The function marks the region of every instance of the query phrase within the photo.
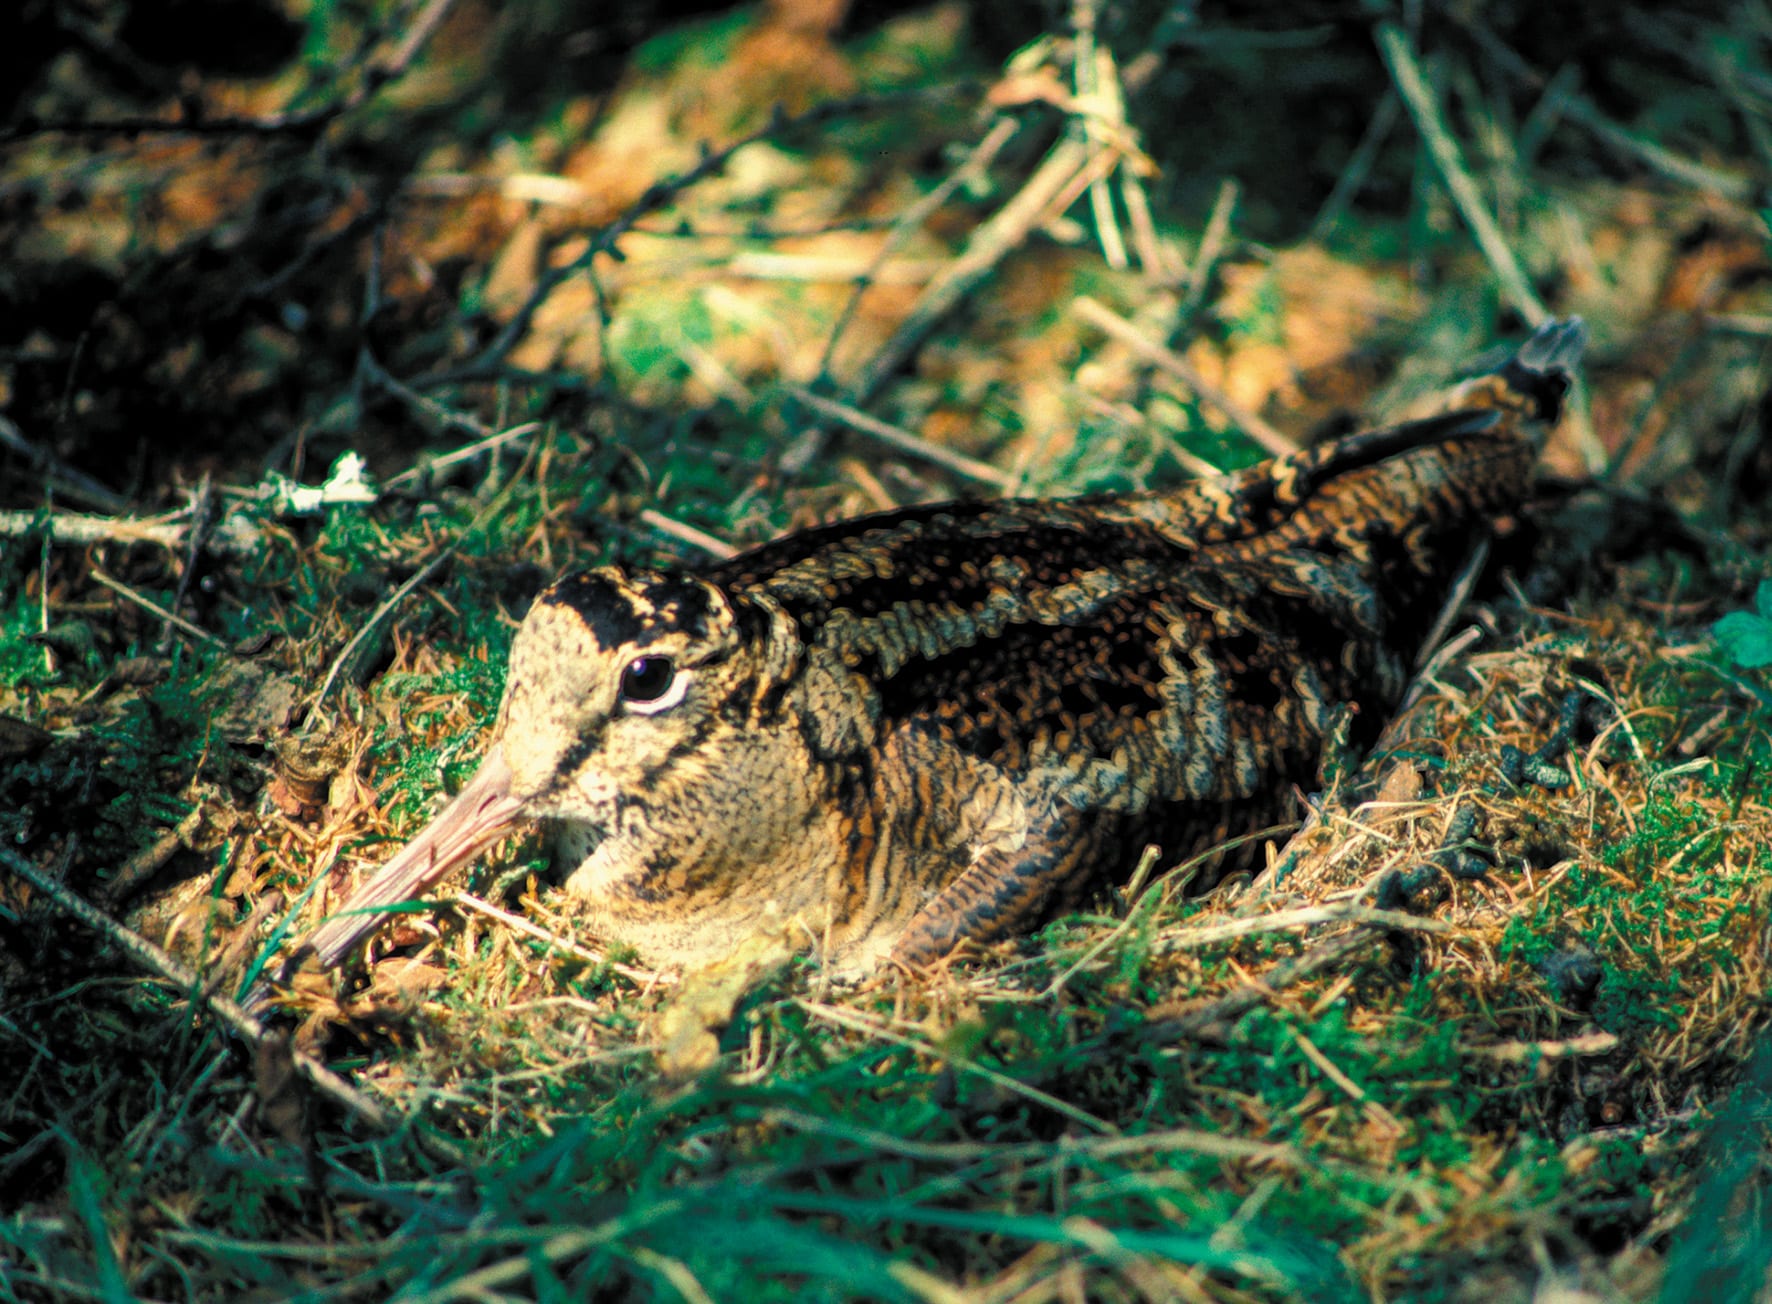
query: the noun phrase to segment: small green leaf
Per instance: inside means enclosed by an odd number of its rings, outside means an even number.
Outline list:
[[[1735,612],[1725,615],[1714,624],[1713,633],[1726,657],[1741,669],[1757,669],[1772,665],[1772,619],[1766,615],[1747,612]],[[1768,586],[1762,586],[1762,599]]]

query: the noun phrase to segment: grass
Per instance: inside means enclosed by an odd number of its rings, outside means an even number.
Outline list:
[[[1514,92],[1487,30],[1432,21],[1401,48],[1427,60],[1434,129],[1457,138],[1480,205],[1555,309],[1586,313],[1598,338],[1579,433],[1547,454],[1563,475],[1622,449],[1609,490],[1531,512],[1540,540],[1468,613],[1485,638],[1433,676],[1390,763],[1346,767],[1285,874],[1191,898],[1167,865],[1137,901],[1110,898],[935,980],[845,990],[796,959],[705,1023],[715,1062],[690,1070],[662,1034],[708,993],[649,982],[559,899],[533,840],[492,854],[469,887],[545,929],[545,943],[454,898],[404,916],[360,981],[289,983],[271,1021],[390,1111],[393,1125],[278,1084],[276,1055],[243,1053],[189,986],[157,978],[5,873],[0,895],[0,1299],[631,1299],[1150,1300],[1526,1299],[1555,1277],[1605,1299],[1752,1298],[1766,1280],[1767,936],[1772,906],[1772,682],[1760,656],[1772,546],[1757,516],[1767,281],[1761,217],[1639,148],[1629,168],[1581,134],[1599,110]],[[738,544],[882,504],[977,490],[838,434],[789,475],[778,464],[799,437],[777,382],[806,380],[855,286],[726,272],[743,250],[867,262],[892,222],[954,167],[980,97],[935,92],[977,66],[944,10],[807,46],[744,12],[649,36],[604,104],[538,84],[534,132],[481,76],[501,31],[454,33],[348,148],[311,161],[344,195],[299,257],[241,236],[287,310],[255,316],[240,348],[197,272],[227,258],[199,201],[246,182],[180,152],[186,262],[142,263],[76,353],[55,331],[2,358],[9,416],[102,478],[123,475],[103,438],[142,391],[183,420],[186,487],[213,469],[218,503],[258,533],[251,555],[213,554],[191,575],[178,551],[119,543],[45,547],[40,529],[0,540],[0,828],[4,846],[237,993],[471,772],[498,702],[513,624],[543,582],[574,565],[695,558],[645,510]],[[1180,482],[1189,457],[1240,467],[1255,446],[1208,407],[1077,324],[1077,295],[1111,303],[1291,432],[1323,427],[1424,387],[1515,326],[1404,117],[1342,203],[1333,247],[1298,261],[1284,217],[1321,159],[1348,155],[1387,82],[1362,17],[1335,31],[1199,30],[1211,74],[1281,117],[1306,85],[1322,153],[1284,178],[1245,174],[1230,230],[1206,258],[1207,211],[1165,210],[1164,195],[1227,190],[1186,140],[1143,139],[1163,167],[1153,226],[1181,270],[1108,268],[1088,225],[1040,225],[869,409],[1052,494]],[[508,367],[400,393],[351,354],[415,379],[471,358],[511,310],[491,284],[531,223],[549,259],[627,211],[657,168],[768,119],[758,86],[828,97],[845,70],[866,88],[926,88],[928,101],[792,133],[651,211],[624,253],[560,288]],[[1024,136],[893,256],[949,263],[1067,129],[1068,66],[1030,47],[1014,84]],[[1737,171],[1757,167],[1758,82],[1692,81],[1693,103],[1598,96],[1636,137]],[[400,123],[444,119],[467,85],[471,131],[432,147],[431,182],[376,210],[377,254],[356,239],[357,165]],[[372,506],[291,518],[252,493],[269,464],[314,483],[346,448],[363,450],[388,490]],[[922,285],[885,278],[862,295],[843,344],[859,358],[884,347]],[[161,638],[160,620],[92,580],[95,564],[162,606],[191,578],[182,610],[224,644]],[[1551,787],[1507,768],[1544,747],[1571,692],[1589,702]],[[8,163],[17,194],[79,211],[52,179],[64,145]],[[1678,38],[1752,73],[1758,60],[1736,14]],[[315,67],[356,43],[332,5],[308,29]],[[522,419],[538,429],[447,465],[427,458]],[[1160,105],[1192,65],[1173,52],[1146,84]],[[1445,859],[1455,810],[1475,815],[1468,861]],[[567,184],[543,201],[503,193],[539,177]],[[389,593],[443,558],[412,595],[383,613]],[[1638,510],[1635,497],[1674,502],[1679,523]],[[1109,209],[1134,228],[1123,170]]]
[[[455,932],[429,960],[448,980],[418,1005],[392,1000],[324,1030],[364,1049],[337,1061],[403,1104],[407,1134],[351,1140],[349,1120],[309,1117],[311,1155],[283,1146],[179,1148],[224,1047],[171,992],[130,983],[84,996],[84,1034],[113,1049],[127,1027],[154,1066],[142,1101],[115,1119],[52,1127],[74,1219],[54,1232],[16,1219],[5,1231],[29,1280],[116,1283],[117,1263],[89,1257],[107,1210],[173,1210],[154,1238],[195,1279],[268,1290],[314,1272],[348,1294],[399,1285],[412,1298],[462,1298],[478,1289],[617,1290],[642,1298],[916,1298],[958,1272],[1003,1286],[1047,1273],[1074,1273],[1095,1298],[1141,1298],[1193,1279],[1255,1298],[1347,1298],[1403,1275],[1423,1297],[1452,1294],[1473,1243],[1495,1257],[1547,1218],[1570,1237],[1588,1209],[1602,1225],[1646,1216],[1667,1178],[1604,1111],[1653,1120],[1652,1100],[1727,1081],[1744,1044],[1693,1037],[1706,984],[1743,982],[1737,957],[1765,920],[1765,858],[1726,865],[1713,811],[1737,785],[1678,773],[1625,760],[1633,831],[1588,853],[1514,912],[1477,909],[1472,941],[1495,929],[1493,959],[1459,941],[1439,955],[1374,952],[1372,963],[1283,990],[1205,1043],[1151,1034],[1161,1004],[1209,998],[1298,952],[1280,938],[1162,952],[1163,937],[1226,916],[1228,903],[1151,899],[1054,998],[1040,994],[1117,920],[1055,928],[1024,958],[953,985],[816,999],[816,972],[787,977],[756,997],[725,1032],[722,1066],[688,1083],[661,1079],[643,1054],[650,997],[495,935]],[[450,739],[468,738],[496,701],[497,670],[465,651],[435,672],[383,675],[364,705],[383,720],[366,753],[416,822]],[[1604,970],[1587,1018],[1634,1050],[1578,1075],[1551,1050],[1515,1062],[1486,1062],[1484,1049],[1568,1036],[1572,1019],[1529,974],[1568,938],[1592,948]],[[308,1222],[303,1174],[318,1159],[329,1173],[330,1244],[265,1232]],[[1471,712],[1449,695],[1441,723],[1494,735],[1508,712]],[[473,1139],[470,1159],[439,1165],[425,1137]],[[134,1266],[131,1291],[164,1294],[168,1267]],[[1713,1045],[1700,1065],[1673,1062],[1683,1032],[1686,1046]],[[1521,682],[1540,682],[1543,668],[1511,652]],[[1604,652],[1554,643],[1547,659]],[[1579,806],[1592,790],[1545,798]]]
[[[133,1226],[161,1249],[130,1264],[129,1291],[160,1296],[182,1276],[236,1291],[315,1279],[338,1291],[459,1299],[481,1289],[617,1290],[642,1298],[925,1298],[938,1280],[1011,1284],[1069,1273],[1096,1298],[1140,1298],[1193,1283],[1250,1298],[1346,1298],[1404,1279],[1420,1297],[1452,1297],[1469,1253],[1503,1261],[1533,1227],[1628,1226],[1656,1211],[1670,1175],[1625,1132],[1662,1136],[1690,1151],[1700,1124],[1659,1124],[1656,1100],[1714,1099],[1720,1107],[1748,1044],[1724,1027],[1764,979],[1741,959],[1766,923],[1765,860],[1716,830],[1739,779],[1624,759],[1608,767],[1610,782],[1641,793],[1602,813],[1622,835],[1576,847],[1576,862],[1535,891],[1506,860],[1463,913],[1474,932],[1412,955],[1375,940],[1369,960],[1278,991],[1205,1042],[1158,1033],[1163,1007],[1212,999],[1300,952],[1283,936],[1167,951],[1163,940],[1231,914],[1231,902],[1145,899],[1124,929],[1112,918],[1054,927],[1032,951],[949,984],[819,998],[816,971],[788,975],[754,997],[724,1032],[718,1069],[684,1083],[658,1075],[643,1050],[662,998],[481,928],[450,930],[421,962],[443,976],[418,1002],[386,994],[305,1024],[340,1066],[399,1102],[410,1122],[392,1138],[355,1137],[351,1120],[311,1112],[303,1147],[178,1142],[235,1074],[223,1043],[176,993],[130,981],[42,992],[39,1001],[80,1003],[79,1044],[39,1047],[34,1074],[136,1044],[146,1076],[100,1117],[60,1113],[24,1174],[66,1186],[70,1221],[15,1216],[4,1228],[22,1282],[113,1289],[121,1268],[96,1251],[95,1228]],[[412,823],[495,702],[499,676],[468,628],[432,670],[384,674],[358,707],[382,808]],[[1584,1016],[1561,1007],[1536,969],[1575,940],[1594,951],[1604,973]],[[1535,721],[1509,722],[1510,685],[1493,686],[1484,712],[1447,695],[1441,726],[1531,739]],[[1596,791],[1517,795],[1492,782],[1495,810],[1563,805],[1565,830]],[[1630,1048],[1581,1067],[1554,1044],[1589,1026]],[[179,699],[163,686],[113,727],[139,728]],[[1514,651],[1484,669],[1542,683],[1543,666]],[[161,774],[195,762],[191,741],[151,745]],[[318,1197],[335,1228],[324,1244],[297,1234]],[[469,1157],[442,1163],[427,1138],[470,1140]],[[1762,786],[1749,783],[1736,817],[1763,822]],[[1627,703],[1633,688],[1628,647],[1611,682]],[[325,1196],[299,1194],[316,1161],[328,1172]],[[261,831],[254,843],[275,867],[290,853]],[[1097,952],[1054,996],[1041,995],[1089,949]],[[1537,1041],[1548,1049],[1510,1061],[1488,1052]],[[35,1028],[34,1000],[9,1012],[13,1029]],[[1608,654],[1557,643],[1542,658]],[[1442,781],[1465,786],[1491,758]]]

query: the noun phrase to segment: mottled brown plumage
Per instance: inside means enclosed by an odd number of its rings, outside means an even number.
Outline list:
[[[1310,781],[1337,707],[1357,705],[1356,740],[1374,733],[1398,698],[1456,573],[1495,519],[1525,496],[1543,426],[1554,418],[1583,335],[1572,321],[1543,328],[1502,371],[1460,389],[1443,415],[1359,435],[1179,490],[1066,500],[952,503],[908,509],[793,534],[703,572],[594,570],[565,577],[538,598],[513,643],[505,698],[482,770],[458,798],[349,903],[352,910],[403,900],[528,817],[552,821],[569,891],[600,926],[662,965],[719,959],[750,933],[789,918],[843,970],[864,971],[888,956],[916,965],[1026,927],[1124,873],[1149,842],[1173,861],[1269,819],[1294,783]],[[377,921],[361,915],[330,921],[309,940],[325,965],[335,964]]]

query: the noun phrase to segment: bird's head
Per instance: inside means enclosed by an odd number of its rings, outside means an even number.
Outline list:
[[[744,810],[747,791],[764,777],[783,685],[790,679],[800,651],[780,610],[730,597],[716,585],[683,574],[603,568],[568,575],[539,595],[511,645],[504,699],[482,766],[459,794],[307,941],[325,967],[333,966],[384,919],[375,909],[408,900],[533,818],[558,822],[569,860],[582,864],[612,834],[691,843],[722,833],[742,848],[747,832],[768,825],[748,818],[719,827],[720,814]]]

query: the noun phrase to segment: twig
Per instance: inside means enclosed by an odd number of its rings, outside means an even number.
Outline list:
[[[1139,889],[1161,855],[1158,848],[1151,846],[1146,848],[1123,892],[1124,898],[1133,902],[1133,906],[1112,930],[1089,946],[1082,955],[1053,980],[1040,994],[1041,999],[1049,999],[1057,995],[1077,973],[1082,971],[1119,939],[1127,933],[1138,920]],[[1217,843],[1164,873],[1165,886],[1155,891],[1171,893],[1179,892],[1193,877],[1193,870],[1235,848],[1293,829],[1294,824],[1288,823],[1270,826]]]
[[[473,415],[420,393],[414,386],[402,381],[388,372],[368,349],[359,352],[358,364],[365,378],[411,406],[428,415],[445,429],[459,427],[479,437],[481,443],[496,439],[499,433]]]
[[[872,284],[924,284],[939,273],[945,262],[934,259],[893,260],[881,257],[879,253],[866,257],[843,255],[805,254],[744,251],[718,261],[717,265],[730,275],[749,279],[816,283],[845,282],[863,292]]]
[[[1466,1048],[1467,1053],[1478,1055],[1503,1063],[1520,1064],[1536,1059],[1546,1061],[1604,1055],[1617,1048],[1620,1039],[1612,1033],[1600,1031],[1563,1040],[1530,1042],[1518,1041],[1471,1047]]]
[[[974,230],[966,246],[939,277],[933,280],[884,346],[854,377],[849,387],[850,400],[860,406],[869,403],[881,386],[910,360],[933,329],[994,271],[998,265],[1044,221],[1058,198],[1071,188],[1090,162],[1086,142],[1068,137],[1057,142],[1025,184],[1007,203]]]
[[[210,474],[206,470],[191,507],[191,519],[186,542],[185,555],[170,607],[171,612],[177,612],[189,590],[196,566],[216,517],[213,484]],[[163,650],[170,646],[172,629],[169,621],[164,623],[158,645]]]
[[[1395,90],[1391,89],[1383,96],[1330,193],[1321,206],[1308,231],[1306,241],[1312,243],[1322,242],[1338,225],[1343,213],[1364,185],[1380,150],[1394,127],[1401,105]]]
[[[26,882],[61,909],[92,930],[111,940],[140,966],[199,998],[217,1019],[256,1049],[272,1035],[249,1009],[221,995],[202,996],[202,983],[198,975],[154,944],[41,873],[35,865],[8,849],[0,846],[0,865]],[[296,1068],[316,1090],[378,1129],[389,1130],[392,1121],[383,1109],[310,1055],[290,1047]]]
[[[1225,178],[1221,182],[1194,257],[1186,272],[1186,291],[1176,321],[1185,325],[1203,301],[1208,290],[1211,273],[1229,238],[1239,194],[1239,187],[1233,179]]]
[[[310,711],[310,722],[317,717],[317,713],[337,677],[356,655],[359,647],[410,594],[427,581],[457,552],[466,540],[484,528],[487,522],[502,510],[522,472],[521,468],[516,475],[492,496],[461,531],[454,540],[405,582],[371,614],[369,619],[340,652],[332,664]]]
[[[1126,208],[1134,245],[1147,278],[1155,282],[1172,285],[1179,277],[1184,267],[1172,243],[1165,242],[1158,234],[1143,181],[1128,169],[1121,169],[1120,192]]]
[[[16,538],[44,531],[52,543],[79,546],[107,543],[157,545],[176,550],[186,541],[188,525],[176,519],[177,515],[152,518],[114,517],[51,511],[0,511],[0,538]],[[211,548],[234,555],[251,555],[263,542],[257,531],[237,517],[229,517],[209,541]]]
[[[491,451],[499,449],[511,442],[533,433],[541,428],[540,422],[526,422],[502,431],[493,432],[471,443],[424,461],[383,481],[384,489],[393,489],[417,483],[425,476],[442,471]],[[412,393],[412,399],[428,404],[434,401]]]
[[[713,535],[670,517],[655,509],[645,508],[638,513],[639,519],[651,527],[700,549],[718,559],[725,560],[737,555],[740,549]]]
[[[0,538],[17,538],[41,531],[45,532],[51,542],[84,546],[109,542],[131,544],[148,542],[175,549],[184,538],[184,526],[171,521],[122,517],[118,518],[61,512],[0,511]]]
[[[1397,88],[1455,204],[1508,298],[1533,327],[1541,326],[1550,316],[1528,281],[1463,162],[1459,146],[1450,133],[1403,32],[1389,22],[1379,24],[1378,43]]]
[[[1300,1029],[1293,1029],[1291,1034],[1297,1047],[1335,1087],[1361,1107],[1361,1111],[1368,1120],[1394,1136],[1401,1136],[1406,1129],[1392,1112],[1373,1099]]]
[[[978,1141],[932,1142],[911,1140],[892,1133],[781,1108],[765,1109],[762,1121],[808,1134],[843,1140],[869,1150],[956,1165],[989,1157],[1001,1162],[1032,1161],[1053,1158],[1052,1143],[1045,1141],[1004,1144]],[[1316,1162],[1291,1144],[1261,1141],[1186,1128],[1176,1128],[1127,1136],[1067,1136],[1063,1142],[1064,1153],[1104,1158],[1153,1155],[1180,1151],[1225,1159],[1278,1163],[1297,1168],[1313,1168]]]
[[[957,168],[927,195],[908,208],[893,224],[860,277],[832,327],[819,361],[817,375],[827,374],[839,344],[859,309],[863,296],[894,252],[962,187],[982,178],[992,162],[1019,130],[1020,123],[1013,117],[1000,116]]]
[[[55,482],[61,493],[112,512],[122,512],[127,506],[127,500],[80,470],[62,462],[52,454],[29,441],[11,420],[0,415],[0,442],[25,458],[35,468]]]
[[[1095,33],[1096,0],[1072,0],[1072,21],[1075,43],[1072,59],[1075,101],[1093,106],[1101,105]],[[1109,180],[1111,170],[1097,167],[1089,188],[1091,211],[1104,260],[1110,268],[1121,270],[1128,266],[1127,251],[1115,217]],[[1072,131],[1080,131],[1091,163],[1098,163],[1104,153],[1110,150],[1105,123],[1095,112],[1086,112],[1073,119]]]
[[[1565,116],[1568,102],[1580,77],[1579,65],[1569,62],[1563,64],[1550,78],[1542,83],[1541,93],[1522,121],[1515,135],[1514,148],[1517,168],[1532,167],[1542,146]]]
[[[788,386],[788,390],[801,402],[859,432],[870,435],[901,451],[941,466],[967,478],[1005,490],[1016,484],[1014,477],[990,465],[951,451],[909,432],[873,417],[851,406],[822,397],[798,386]]]
[[[44,638],[42,653],[45,672],[54,675],[57,666],[56,654],[48,638],[51,628],[50,607],[51,582],[49,541],[45,538],[38,548],[38,602],[39,612],[38,631]]]
[[[810,1015],[849,1030],[890,1042],[946,1062],[958,1070],[974,1074],[1008,1092],[1049,1109],[1098,1133],[1114,1136],[1121,1135],[1117,1126],[1049,1093],[931,1042],[903,1034],[855,1010],[800,998],[792,1002]]]
[[[1436,622],[1434,638],[1423,646],[1433,652],[1423,657],[1379,737],[1368,750],[1360,772],[1351,786],[1357,792],[1371,792],[1379,786],[1379,766],[1389,766],[1402,742],[1414,725],[1412,712],[1443,668],[1483,638],[1481,629],[1472,625],[1436,646],[1437,640],[1444,636],[1442,628],[1460,605],[1448,600]],[[1268,869],[1256,878],[1256,887],[1265,890],[1277,884],[1305,852],[1325,817],[1326,805],[1315,805]],[[1473,582],[1480,568],[1473,555],[1453,585],[1454,591]]]
[[[317,713],[344,667],[352,661],[361,645],[375,634],[382,622],[414,591],[433,576],[454,554],[471,531],[471,527],[416,572],[379,606],[335,658],[314,700],[311,715]]]
[[[1298,444],[1206,379],[1195,367],[1179,354],[1147,339],[1130,323],[1093,299],[1083,295],[1072,302],[1071,309],[1075,315],[1131,349],[1150,362],[1186,384],[1200,399],[1221,412],[1270,453],[1282,455],[1297,451]]]
[[[1417,673],[1409,685],[1409,690],[1417,690],[1425,686],[1427,679],[1426,668],[1431,664],[1438,668],[1481,636],[1480,632],[1470,628],[1464,631],[1450,651],[1446,642],[1452,626],[1468,599],[1487,562],[1492,546],[1488,537],[1479,537],[1470,547],[1452,581],[1424,640],[1416,662]],[[1419,695],[1418,691],[1400,701],[1393,717],[1400,716],[1411,706]]]
[[[1454,936],[1459,930],[1448,922],[1400,911],[1377,909],[1350,901],[1305,907],[1232,920],[1212,925],[1184,926],[1159,936],[1152,953],[1163,954],[1261,934],[1313,927],[1328,923],[1351,922],[1392,930]]]
[[[797,128],[803,129],[900,100],[914,101],[955,94],[961,87],[949,86],[843,99],[823,103],[795,116],[778,115],[764,126],[703,155],[700,161],[679,175],[655,182],[620,216],[590,237],[583,251],[569,262],[543,272],[528,296],[495,337],[463,368],[451,369],[452,376],[469,375],[496,367],[528,330],[535,313],[559,285],[591,267],[600,254],[619,258],[618,241],[643,217],[668,205],[677,195],[722,170],[734,155],[749,145]],[[409,382],[415,387],[428,387],[434,379],[426,377]]]
[[[203,807],[201,801],[173,828],[165,831],[147,848],[131,857],[98,892],[100,903],[113,908],[123,901],[139,886],[166,864],[181,848],[188,845],[203,823]]]
[[[1706,313],[1701,320],[1708,329],[1758,338],[1772,337],[1772,316],[1740,313]]]
[[[455,0],[429,0],[387,63],[363,63],[361,76],[355,85],[334,103],[299,112],[282,112],[259,117],[237,116],[205,117],[201,101],[182,97],[179,104],[180,117],[172,119],[142,116],[87,121],[25,118],[0,129],[0,143],[39,134],[110,135],[135,136],[159,133],[202,135],[237,134],[274,135],[314,135],[335,120],[361,106],[379,89],[403,75],[446,16]]]
[[[1083,401],[1093,413],[1121,426],[1150,432],[1153,439],[1162,441],[1169,456],[1192,476],[1204,479],[1213,479],[1223,474],[1223,468],[1189,450],[1176,437],[1174,432],[1159,426],[1137,404],[1121,401],[1109,401],[1093,394],[1081,394]]]
[[[130,587],[111,577],[95,566],[90,573],[94,580],[188,634],[218,647],[227,648],[226,642],[184,618],[179,616]]]
[[[1207,1035],[1230,1024],[1280,990],[1342,963],[1347,958],[1374,945],[1383,935],[1373,929],[1355,928],[1330,938],[1305,953],[1276,965],[1263,974],[1259,982],[1252,982],[1194,1009],[1178,1009],[1172,1014],[1153,1009],[1145,1036],[1162,1041]]]
[[[460,893],[454,898],[456,904],[484,915],[515,931],[521,932],[557,951],[597,966],[605,966],[611,971],[644,987],[672,984],[678,980],[675,976],[642,969],[609,960],[607,955],[549,932],[529,919],[505,910],[472,894]]]
[[[1586,128],[1608,146],[1670,179],[1695,188],[1712,191],[1737,203],[1751,200],[1758,184],[1749,177],[1712,168],[1682,157],[1615,124],[1602,114],[1588,98],[1572,91],[1564,96],[1560,109],[1568,119]],[[1540,91],[1546,86],[1548,80],[1488,29],[1450,6],[1445,15],[1465,27],[1497,64],[1512,77]]]

